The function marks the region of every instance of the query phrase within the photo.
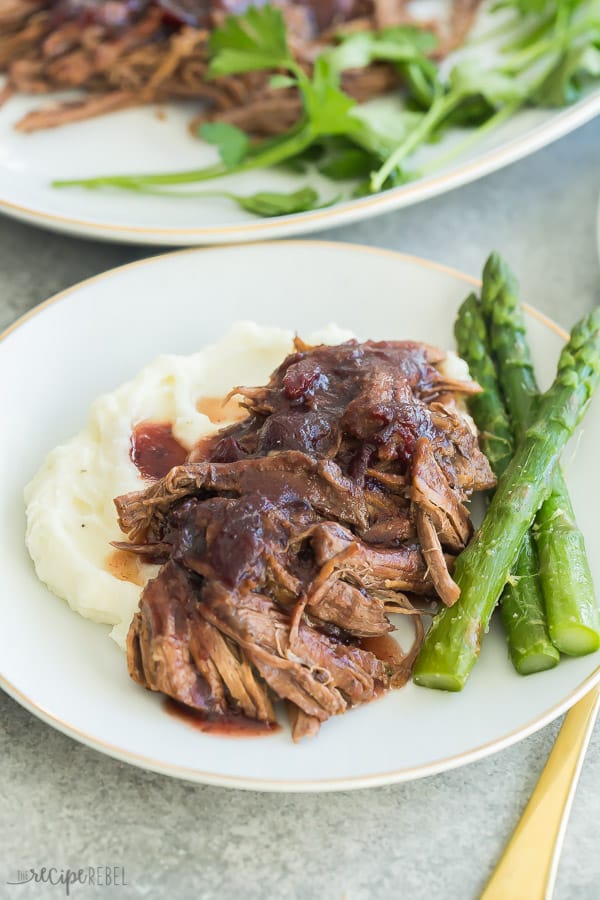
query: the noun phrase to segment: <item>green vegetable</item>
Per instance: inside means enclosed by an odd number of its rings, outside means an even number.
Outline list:
[[[296,83],[295,79],[293,77],[279,74],[277,74],[270,77],[269,86],[273,89],[286,89],[291,87],[295,87]]]
[[[526,328],[519,298],[518,285],[514,274],[498,254],[492,253],[484,265],[481,305],[487,323],[491,348],[496,357],[500,381],[517,438],[523,434],[532,416],[539,392],[526,334]]]
[[[551,638],[557,649],[570,655],[584,655],[600,648],[600,611],[597,604],[583,537],[577,526],[562,470],[558,466],[552,484],[552,492],[539,511],[534,528],[538,543],[540,574]],[[482,304],[489,326],[491,345],[497,359],[500,378],[513,423],[519,437],[523,434],[535,411],[538,389],[526,335],[525,323],[518,297],[518,285],[512,272],[497,254],[491,254],[484,269]]]
[[[279,9],[267,5],[260,7],[250,6],[242,16],[228,16],[223,24],[212,32],[210,39],[211,60],[209,73],[213,77],[241,73],[255,70],[288,68],[292,58],[288,45],[284,19]]]
[[[513,433],[499,388],[496,369],[487,347],[487,334],[479,303],[475,295],[471,294],[459,309],[455,323],[454,330],[458,353],[468,364],[471,375],[483,389],[482,393],[473,395],[469,401],[469,409],[480,431],[480,444],[497,478],[504,472],[513,455]]]
[[[361,132],[361,123],[349,116],[356,102],[340,89],[338,72],[324,55],[317,59],[311,76],[307,75],[291,54],[287,44],[285,25],[281,10],[268,6],[251,8],[241,16],[227,18],[223,26],[212,33],[210,43],[213,54],[209,71],[213,77],[235,74],[261,69],[286,69],[303,100],[304,115],[298,125],[282,136],[250,149],[242,156],[239,151],[241,143],[237,130],[230,128],[212,135],[220,148],[221,165],[186,172],[151,175],[126,175],[53,182],[57,188],[76,185],[91,188],[110,186],[142,192],[144,188],[206,181],[223,175],[278,165],[302,153],[323,136]]]
[[[367,177],[373,167],[373,156],[365,151],[353,146],[347,146],[321,164],[318,168],[321,173],[335,181]]]
[[[365,31],[347,34],[339,33],[340,43],[333,49],[327,52],[327,56],[334,68],[339,72],[349,69],[364,68],[377,61],[381,62],[406,63],[414,60],[420,65],[425,55],[434,50],[437,44],[437,38],[432,32],[409,26],[388,28],[378,33]]]
[[[563,653],[573,656],[582,656],[598,650],[600,646],[600,615],[595,596],[593,582],[586,553],[583,535],[577,526],[571,502],[562,478],[555,478],[551,495],[538,512],[534,529],[540,563],[540,578],[545,598],[550,635],[555,646]]]
[[[312,187],[306,187],[291,193],[260,192],[247,196],[243,196],[227,193],[223,194],[236,202],[247,211],[263,217],[269,217],[289,215],[326,207],[336,202],[337,197],[325,202],[320,200],[318,193]]]
[[[480,123],[468,141],[459,145],[460,151],[454,149],[446,154],[436,165],[448,160],[510,116],[531,97],[532,89],[525,82],[496,70],[483,68],[473,60],[465,59],[451,70],[447,87],[436,85],[428,110],[423,119],[371,177],[371,186],[373,191],[381,190],[392,171],[424,143],[430,141],[440,129],[469,118],[472,114],[474,100],[478,105],[475,121]],[[486,107],[482,110],[481,101],[485,101]],[[414,65],[412,69],[414,79],[415,69]]]
[[[501,5],[513,10],[516,39],[507,46],[505,56],[495,65],[483,67],[468,55],[455,65],[445,81],[436,63],[429,57],[437,39],[428,31],[412,27],[389,28],[382,31],[339,35],[339,44],[320,54],[310,75],[297,63],[289,47],[284,19],[280,9],[268,5],[251,7],[241,15],[228,17],[210,36],[210,76],[216,77],[262,70],[272,71],[271,85],[279,89],[297,88],[304,109],[298,124],[279,137],[255,145],[233,126],[204,125],[201,135],[219,148],[220,163],[209,167],[173,173],[115,175],[52,182],[55,187],[115,188],[139,192],[159,187],[208,181],[226,175],[292,163],[321,140],[341,135],[352,146],[370,155],[368,179],[361,168],[353,177],[361,179],[355,194],[385,190],[437,169],[512,116],[523,104],[548,106],[563,105],[577,99],[586,85],[600,80],[600,19],[595,0],[570,0],[546,4],[528,0],[509,0]],[[348,68],[360,68],[382,60],[397,67],[406,85],[406,107],[396,113],[399,127],[379,127],[341,88],[340,75]],[[436,141],[451,126],[469,127],[467,137],[421,168],[406,163],[420,147]],[[342,178],[343,163],[331,163],[332,177]],[[523,29],[523,16],[532,23]]]
[[[575,102],[580,99],[586,86],[600,77],[600,48],[589,44],[579,47],[573,47],[562,54],[554,67],[539,86],[535,94],[535,99],[538,105],[549,107],[561,107]]]
[[[230,124],[223,122],[209,122],[202,125],[200,129],[200,134],[205,141],[218,147],[219,153],[223,163],[228,169],[237,166],[246,156],[250,147],[250,142],[247,135],[240,129]]]
[[[221,176],[280,164],[301,154],[317,140],[335,135],[345,136],[356,146],[374,155],[373,166],[388,157],[393,147],[383,131],[376,128],[372,120],[357,111],[355,101],[340,88],[340,73],[347,67],[365,66],[376,60],[409,65],[411,71],[423,70],[431,73],[432,65],[424,54],[433,48],[435,40],[432,34],[416,28],[391,28],[379,34],[365,33],[346,37],[340,44],[317,59],[310,77],[294,59],[288,47],[283,17],[278,9],[254,6],[241,16],[228,18],[223,26],[212,33],[210,45],[214,55],[210,67],[211,76],[222,76],[260,69],[285,69],[290,74],[274,76],[276,86],[296,86],[303,101],[304,115],[296,127],[277,140],[250,149],[232,127],[220,132],[202,130],[202,135],[219,146],[222,165],[201,170],[153,175],[128,175],[55,181],[55,187],[80,186],[89,188],[114,187],[140,192],[149,187],[184,184],[208,180]],[[388,187],[406,179],[403,174],[399,179],[393,163],[380,177],[381,186]],[[402,114],[401,121],[411,121]]]
[[[526,15],[532,13],[541,13],[549,7],[556,7],[557,3],[549,3],[548,0],[501,0],[497,3],[496,8],[501,9],[514,8],[519,14]]]
[[[556,378],[550,389],[539,399],[535,416],[499,482],[481,527],[470,544],[457,560],[453,576],[462,591],[459,601],[436,617],[426,637],[414,669],[414,682],[425,687],[457,691],[463,688],[479,654],[481,638],[488,627],[494,608],[515,563],[520,547],[537,511],[550,492],[553,474],[563,448],[584,414],[600,379],[600,306],[573,328],[570,340],[561,353]]]
[[[455,334],[459,355],[467,361],[472,376],[484,390],[469,399],[469,408],[480,431],[480,442],[497,478],[503,474],[513,455],[513,434],[498,383],[496,369],[488,348],[487,330],[477,298],[472,294],[464,302],[458,312],[455,324]],[[500,601],[502,618],[514,667],[522,675],[535,673],[555,666],[559,661],[559,655],[548,635],[542,592],[539,581],[537,555],[528,532],[523,542],[515,568],[503,591]]]
[[[549,636],[543,595],[539,572],[539,564],[538,555],[530,532],[526,533],[516,564],[502,593],[500,604],[501,617],[508,640],[511,659],[516,670],[522,675],[534,674],[554,667],[558,664],[560,657]]]
[[[585,85],[600,78],[600,71],[597,58],[600,47],[600,21],[595,0],[569,0],[553,4],[524,0],[508,1],[501,6],[516,8],[515,26],[521,29],[523,12],[534,13],[542,17],[543,29],[533,29],[514,54],[495,68],[484,68],[470,58],[463,59],[451,70],[448,83],[444,85],[428,63],[403,65],[401,69],[407,78],[414,100],[427,110],[426,117],[371,176],[372,191],[382,190],[390,173],[420,146],[449,124],[464,121],[466,112],[476,99],[485,101],[489,110],[479,106],[475,130],[470,136],[422,170],[421,174],[426,174],[446,163],[511,116],[524,104],[543,106],[565,105],[578,99]]]
[[[316,191],[308,186],[290,193],[262,191],[251,195],[240,195],[225,191],[184,191],[178,192],[177,196],[190,198],[222,197],[232,201],[245,210],[261,217],[269,217],[289,215],[327,207],[336,202],[338,198],[334,197],[327,201],[322,201]],[[159,188],[146,188],[144,192],[160,196],[169,193]]]

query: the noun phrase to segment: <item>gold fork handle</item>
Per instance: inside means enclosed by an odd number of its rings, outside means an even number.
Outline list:
[[[538,783],[502,857],[495,869],[480,900],[547,900],[551,897],[564,835],[580,771],[600,704],[600,688],[596,687],[581,699],[568,713]]]

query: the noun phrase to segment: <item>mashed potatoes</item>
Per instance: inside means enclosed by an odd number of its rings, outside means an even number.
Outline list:
[[[229,424],[227,417],[216,423],[197,409],[211,406],[200,401],[224,397],[236,384],[261,385],[292,348],[293,332],[249,323],[237,323],[221,341],[190,356],[161,356],[120,388],[99,398],[92,406],[86,428],[66,443],[54,449],[26,489],[27,519],[26,541],[38,576],[57,595],[84,617],[112,625],[111,635],[122,649],[145,582],[156,573],[158,567],[140,562],[129,555],[111,551],[110,542],[125,538],[118,528],[113,498],[120,494],[144,488],[145,484],[130,457],[130,438],[135,424],[148,420],[172,423],[174,436],[188,450],[203,436]],[[338,343],[353,336],[348,332],[332,325],[320,332],[302,337],[312,343]]]

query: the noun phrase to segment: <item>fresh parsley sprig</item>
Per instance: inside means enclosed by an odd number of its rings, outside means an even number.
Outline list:
[[[211,78],[264,70],[273,72],[270,83],[273,89],[296,89],[303,105],[299,123],[284,134],[256,144],[240,129],[224,122],[204,123],[199,135],[217,148],[221,160],[213,166],[185,172],[114,176],[54,182],[55,186],[112,187],[144,193],[179,185],[210,181],[225,175],[284,165],[306,172],[308,162],[333,179],[360,179],[355,193],[375,192],[400,184],[444,164],[514,114],[522,106],[562,106],[577,100],[590,82],[600,81],[600,0],[502,0],[497,6],[512,12],[512,34],[505,42],[502,60],[491,66],[483,66],[467,53],[444,79],[430,55],[436,39],[429,31],[407,27],[339,36],[338,44],[318,57],[310,73],[295,59],[289,47],[284,19],[279,9],[268,5],[250,8],[242,15],[229,17],[210,37]],[[373,104],[360,106],[342,89],[341,76],[346,69],[364,67],[383,60],[398,68],[408,102],[387,119],[378,115]],[[426,144],[437,141],[450,126],[468,127],[465,139],[422,168],[406,168],[416,151]],[[295,212],[304,200],[311,209],[316,201],[301,192],[291,194]],[[278,202],[254,205],[256,214],[270,215]]]
[[[542,12],[544,17],[543,26],[529,30],[528,37],[507,46],[508,58],[496,67],[485,68],[468,57],[452,67],[447,83],[442,88],[434,75],[425,88],[415,75],[422,77],[424,69],[406,72],[417,101],[425,102],[428,107],[424,118],[371,177],[370,186],[373,191],[382,190],[386,181],[417,148],[434,137],[437,130],[449,124],[475,99],[483,100],[488,108],[487,114],[468,137],[420,172],[425,175],[465,150],[488,132],[508,119],[524,104],[535,106],[561,106],[577,101],[590,81],[600,79],[600,3],[596,0],[564,0],[555,4],[539,3],[535,0],[505,0],[501,7],[514,7],[519,14]],[[522,26],[522,21],[517,19],[516,24]]]
[[[388,60],[397,64],[426,62],[424,51],[431,49],[436,40],[431,35],[410,27],[389,29],[379,34],[368,33],[352,36],[330,51],[318,57],[310,75],[294,58],[288,46],[284,20],[280,10],[270,6],[252,7],[242,16],[231,16],[211,35],[210,48],[213,55],[208,71],[212,78],[265,69],[278,71],[271,82],[274,87],[293,87],[298,90],[304,106],[301,121],[284,135],[254,146],[243,131],[227,123],[205,123],[200,130],[200,136],[217,147],[221,162],[215,166],[186,172],[144,175],[101,176],[97,178],[55,181],[55,187],[82,186],[88,188],[116,187],[140,192],[145,187],[177,185],[211,180],[226,174],[232,174],[279,165],[302,154],[312,145],[326,138],[337,136],[344,137],[373,156],[375,164],[391,150],[385,135],[377,131],[372,120],[362,115],[355,100],[342,90],[339,77],[346,68],[369,64],[375,60]]]
[[[232,201],[242,209],[252,214],[267,218],[285,216],[325,208],[332,205],[338,201],[339,197],[333,197],[328,200],[323,201],[315,189],[310,186],[306,186],[295,191],[289,192],[260,191],[250,195],[242,195],[222,190],[176,191],[166,190],[160,187],[144,187],[140,188],[141,193],[159,196],[176,196],[180,198],[223,198]]]

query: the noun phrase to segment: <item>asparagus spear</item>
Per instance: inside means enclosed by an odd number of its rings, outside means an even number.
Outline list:
[[[566,443],[584,414],[600,378],[600,306],[574,327],[569,341],[561,353],[556,378],[550,389],[540,398],[535,416],[499,482],[481,527],[473,540],[457,560],[453,577],[461,589],[460,601],[437,616],[428,632],[414,669],[414,679],[417,684],[433,688],[457,691],[463,689],[479,653],[481,637],[487,629],[494,608],[518,555],[519,549],[537,511],[550,492],[554,470]]]
[[[513,434],[498,383],[496,370],[487,346],[487,332],[479,301],[472,293],[459,309],[454,329],[459,355],[467,361],[472,376],[484,389],[481,394],[473,395],[469,401],[469,408],[479,429],[482,447],[497,477],[502,475],[513,455]],[[523,676],[551,668],[559,663],[559,655],[548,635],[541,587],[539,582],[537,554],[529,531],[525,536],[513,575],[505,587],[500,602],[502,619],[507,637],[511,659],[516,670]]]
[[[495,365],[488,351],[486,327],[479,302],[473,293],[463,303],[458,312],[454,328],[454,332],[459,355],[468,363],[471,375],[483,389],[482,393],[472,395],[469,401],[469,408],[480,431],[480,443],[497,478],[501,475],[512,458],[514,446],[513,433],[499,388]]]
[[[539,561],[531,531],[528,531],[521,547],[516,565],[503,591],[500,602],[501,617],[508,639],[511,659],[516,670],[522,675],[529,675],[555,667],[561,658],[549,636],[542,587],[539,575]]]
[[[552,485],[552,492],[539,511],[535,526],[540,564],[540,577],[551,639],[557,649],[566,654],[578,656],[593,652],[600,647],[600,612],[597,606],[591,574],[585,551],[584,539],[577,525],[562,470],[557,466]],[[492,349],[497,358],[500,380],[518,439],[522,436],[531,418],[539,392],[526,335],[524,319],[518,297],[518,284],[513,274],[498,254],[491,254],[485,266],[483,275],[482,308],[488,323]]]

